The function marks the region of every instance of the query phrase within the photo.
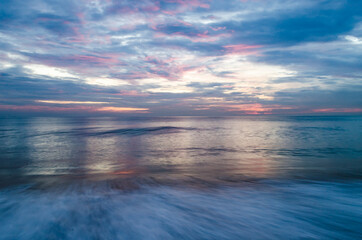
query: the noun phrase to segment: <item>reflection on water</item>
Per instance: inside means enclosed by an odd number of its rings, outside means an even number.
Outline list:
[[[4,233],[0,239],[239,239],[243,237],[247,239],[358,239],[361,213],[362,143],[362,117],[267,117],[122,119],[108,118],[0,118],[0,232]],[[33,213],[42,211],[42,221],[33,221]]]
[[[305,177],[310,178],[333,177],[360,177],[362,148],[361,141],[361,118],[357,117],[336,118],[334,121],[327,117],[321,118],[251,118],[179,118],[139,120],[129,121],[107,118],[79,119],[55,118],[2,119],[0,137],[1,177],[16,176],[64,175],[75,174],[91,175],[133,170],[142,174],[178,174],[186,176],[209,177],[220,175],[232,177],[241,176],[251,178],[262,178]]]

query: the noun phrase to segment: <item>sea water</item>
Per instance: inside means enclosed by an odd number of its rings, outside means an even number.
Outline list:
[[[265,116],[236,117],[110,118],[38,118],[0,118],[0,239],[218,239],[362,239],[362,116],[313,116],[309,117]]]

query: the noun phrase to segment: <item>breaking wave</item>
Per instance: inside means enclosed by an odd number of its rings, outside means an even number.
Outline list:
[[[107,131],[103,131],[94,133],[92,134],[97,136],[102,135],[114,134],[123,135],[138,135],[153,134],[158,133],[156,134],[174,133],[185,130],[195,130],[195,128],[171,127],[173,126],[163,126],[159,127],[155,127],[135,128],[124,128],[111,130]]]
[[[7,189],[0,191],[0,239],[40,239],[155,239],[272,239],[357,239],[361,236],[360,223],[362,208],[362,183],[357,181],[353,182],[313,182],[271,181],[255,183],[241,187],[223,187],[199,189],[165,186],[143,186],[137,189],[125,190],[115,188],[108,182],[88,184],[74,184],[62,189],[35,189],[29,186]]]

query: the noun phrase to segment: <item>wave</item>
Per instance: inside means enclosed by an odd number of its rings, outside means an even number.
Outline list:
[[[106,183],[83,185],[73,185],[61,190],[44,190],[25,187],[0,191],[0,240],[17,239],[21,240],[32,239],[156,239],[281,239],[356,239],[360,237],[360,220],[362,209],[362,182],[280,182],[276,181],[247,185],[243,187],[224,187],[208,190],[163,186],[146,186],[138,190],[124,191],[117,189]]]
[[[103,135],[113,134],[122,135],[138,135],[153,134],[157,134],[176,133],[181,131],[190,130],[196,130],[196,128],[188,128],[178,127],[166,126],[162,126],[160,127],[155,127],[135,128],[124,128],[105,131],[93,133],[93,135],[98,135],[96,136]]]
[[[84,128],[76,128],[66,131],[48,131],[40,133],[34,134],[27,134],[29,135],[24,134],[23,138],[28,138],[35,137],[53,135],[59,135],[82,136],[92,136],[113,135],[111,134],[120,135],[137,135],[156,134],[179,133],[177,132],[192,130],[201,130],[197,128],[176,127],[168,126],[162,126],[160,127],[155,127],[133,128],[123,128],[104,131],[99,131],[100,127]],[[0,137],[9,137],[5,135],[1,136]]]

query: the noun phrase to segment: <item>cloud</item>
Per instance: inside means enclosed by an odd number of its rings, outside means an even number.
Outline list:
[[[286,0],[265,1],[215,0],[144,0],[138,1],[40,0],[28,1],[13,0],[0,2],[0,97],[1,111],[55,112],[64,108],[65,112],[78,111],[93,114],[125,112],[159,115],[221,115],[286,113],[358,112],[361,106],[362,48],[362,19],[359,11],[362,7],[361,1],[313,0],[300,1]]]
[[[94,104],[108,104],[108,102],[102,102],[86,101],[67,101],[51,100],[35,100],[35,102],[43,103],[60,104],[64,105],[65,104],[89,104],[93,105]]]

